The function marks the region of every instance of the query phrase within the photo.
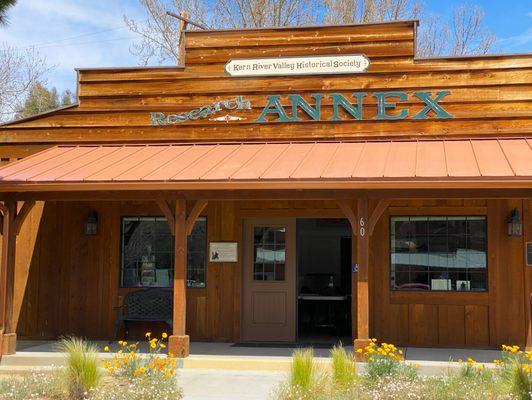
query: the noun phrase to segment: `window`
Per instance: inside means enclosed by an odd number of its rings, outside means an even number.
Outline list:
[[[391,290],[442,290],[465,291],[487,291],[487,229],[485,216],[392,216],[390,222]]]
[[[121,287],[173,287],[174,260],[174,240],[167,221],[164,217],[123,217],[122,222],[121,253],[121,272],[120,279]],[[198,218],[188,239],[187,246],[187,287],[205,287],[206,245],[206,218]]]
[[[254,227],[254,263],[253,280],[278,281],[285,281],[285,239],[286,227]]]

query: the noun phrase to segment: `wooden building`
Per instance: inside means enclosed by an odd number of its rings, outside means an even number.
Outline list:
[[[112,338],[115,328],[115,309],[129,292],[155,287],[173,291],[173,333],[169,346],[177,355],[188,355],[188,340],[237,342],[316,342],[353,338],[359,347],[372,337],[408,346],[496,348],[504,343],[532,346],[530,297],[532,283],[532,54],[419,59],[415,57],[416,21],[363,25],[185,32],[185,65],[177,67],[78,69],[78,104],[0,126],[0,191],[3,228],[0,304],[0,325],[3,354],[14,352],[17,339],[53,339],[69,333],[95,339]]]

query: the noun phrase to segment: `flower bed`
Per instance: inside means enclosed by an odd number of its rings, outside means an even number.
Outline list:
[[[401,350],[392,344],[379,343],[374,338],[369,345],[357,351],[358,358],[363,357],[366,361],[365,373],[357,373],[354,358],[341,347],[331,350],[332,361],[330,369],[320,368],[314,363],[312,349],[299,350],[294,353],[291,371],[288,380],[279,386],[272,395],[272,400],[384,400],[401,399],[446,400],[471,399],[475,400],[498,399],[532,400],[532,352],[523,352],[516,346],[503,346],[500,360],[494,360],[494,368],[487,368],[469,357],[466,361],[459,360],[460,370],[432,377],[423,377],[418,374],[418,365],[405,362]]]
[[[67,364],[65,368],[58,368],[50,374],[33,373],[22,377],[0,379],[0,400],[24,400],[28,399],[53,400],[180,400],[183,396],[176,377],[176,360],[171,354],[167,355],[163,354],[166,344],[167,334],[163,333],[162,338],[152,338],[149,331],[146,335],[150,351],[148,354],[139,354],[137,350],[139,343],[118,342],[120,349],[107,358],[98,360],[96,347],[78,339],[72,338],[61,341],[63,349],[67,354]],[[104,351],[109,352],[109,347],[105,346]],[[102,369],[108,373],[102,375]]]

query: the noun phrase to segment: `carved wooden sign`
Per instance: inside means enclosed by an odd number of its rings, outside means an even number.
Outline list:
[[[225,70],[230,76],[235,77],[274,76],[309,75],[336,74],[343,74],[362,73],[369,67],[370,63],[369,59],[363,54],[347,54],[345,55],[329,55],[294,57],[233,59],[226,63]]]

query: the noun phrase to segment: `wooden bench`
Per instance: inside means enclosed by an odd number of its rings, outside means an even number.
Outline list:
[[[118,339],[119,328],[124,325],[124,338],[128,337],[128,322],[166,322],[172,329],[173,323],[173,295],[171,291],[155,288],[150,288],[127,293],[124,298],[123,305],[114,308],[117,313],[115,324],[115,339]]]

